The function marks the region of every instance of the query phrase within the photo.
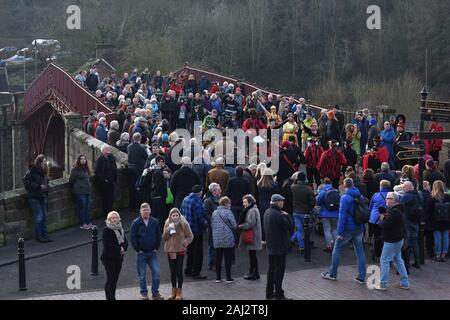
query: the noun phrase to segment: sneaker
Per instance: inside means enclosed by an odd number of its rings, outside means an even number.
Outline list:
[[[85,224],[79,227],[81,228],[79,229],[84,230],[88,230],[86,229],[87,225]]]
[[[97,226],[92,224],[91,222],[90,224],[88,224],[89,231],[90,230],[96,228]]]
[[[324,279],[334,281],[338,280],[335,278],[337,277],[332,277],[329,272],[325,272],[321,274],[321,277]]]
[[[289,298],[284,295],[280,297],[275,297],[275,300],[290,301],[294,300],[292,299],[294,298]]]
[[[148,294],[141,294],[140,297],[141,300],[149,300]]]
[[[152,300],[164,300],[164,297],[159,293],[155,294],[152,294]]]
[[[374,290],[381,291],[385,291],[388,289],[385,287],[380,286],[382,285],[376,285],[374,288]]]
[[[365,284],[365,281],[358,278],[354,278],[356,279],[354,280],[360,284]]]
[[[404,286],[400,284],[400,286],[399,287],[404,290],[408,290],[411,288],[408,286]]]
[[[217,279],[216,278],[215,283],[221,283],[224,282],[220,279]]]
[[[227,279],[226,282],[226,284],[231,284],[235,282],[235,280],[233,279]]]

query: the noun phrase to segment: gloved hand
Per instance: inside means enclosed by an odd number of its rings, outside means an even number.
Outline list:
[[[150,170],[146,169],[142,172],[144,173],[142,174],[144,177],[148,175],[149,171]]]

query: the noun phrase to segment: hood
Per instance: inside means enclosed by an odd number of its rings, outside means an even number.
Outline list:
[[[345,194],[347,194],[353,197],[360,197],[361,195],[360,191],[354,186],[350,188],[345,191]]]

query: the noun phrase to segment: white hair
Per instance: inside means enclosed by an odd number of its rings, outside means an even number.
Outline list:
[[[115,121],[111,121],[110,125],[110,129],[111,128],[118,130],[120,128],[119,123],[117,120],[113,120]]]
[[[219,187],[220,189],[220,185],[217,183],[211,183],[208,188],[208,189],[211,193],[215,191],[214,190],[218,189]]]
[[[101,151],[102,153],[108,149],[109,150],[111,150],[110,146],[106,144],[103,144],[101,148]]]
[[[140,143],[142,138],[141,134],[138,132],[137,132],[133,134],[133,142],[138,143]]]
[[[399,197],[397,193],[395,192],[389,192],[386,197],[387,198],[393,198],[395,201],[396,202],[398,203],[399,201]]]
[[[130,140],[130,136],[129,133],[125,132],[121,134],[120,139],[120,140],[124,141],[128,141]]]

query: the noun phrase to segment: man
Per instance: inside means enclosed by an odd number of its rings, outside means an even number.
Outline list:
[[[224,169],[224,159],[221,157],[216,159],[216,165],[213,169],[208,172],[206,180],[206,186],[210,186],[208,185],[214,182],[218,183],[221,187],[222,192],[222,196],[226,196],[225,195],[226,190],[227,192],[230,175],[227,170]]]
[[[149,168],[151,165],[152,160],[153,160],[159,155],[164,155],[164,154],[157,143],[153,143],[151,147],[151,153],[148,157],[145,166],[145,168]]]
[[[172,193],[174,197],[174,205],[176,208],[180,208],[183,200],[189,195],[193,187],[200,184],[200,179],[197,173],[192,169],[191,160],[189,157],[182,157],[182,167],[174,173],[170,186]]]
[[[99,123],[95,131],[95,137],[99,140],[105,143],[109,142],[108,141],[108,134],[107,123],[106,118],[102,117],[99,119]]]
[[[447,189],[448,187],[450,190],[450,151],[449,149],[448,155],[448,159],[445,161],[444,166],[443,172],[446,180]]]
[[[222,191],[219,184],[215,183],[211,183],[208,188],[209,192],[205,195],[204,204],[204,211],[205,217],[208,223],[208,266],[209,270],[213,271],[215,267],[215,250],[213,244],[211,221],[212,213],[216,210],[219,205],[219,201],[221,197]]]
[[[139,208],[139,203],[142,197],[136,189],[136,182],[138,177],[142,175],[148,156],[146,149],[141,143],[142,137],[140,133],[135,133],[132,138],[133,143],[128,146],[128,171],[130,182],[130,191],[129,208],[135,212],[138,212]]]
[[[409,289],[409,284],[408,275],[401,254],[403,244],[404,226],[403,217],[405,213],[404,205],[399,204],[399,199],[396,193],[392,192],[388,192],[386,199],[386,203],[388,208],[387,214],[380,214],[380,221],[379,225],[382,230],[382,236],[384,243],[380,261],[381,275],[381,280],[379,285],[375,286],[375,290],[387,290],[390,270],[390,264],[393,260],[400,275],[400,288],[405,289]]]
[[[203,190],[202,186],[197,185],[192,188],[192,193],[183,200],[181,207],[181,212],[188,222],[192,230],[194,237],[194,241],[187,247],[187,260],[185,274],[197,280],[204,280],[208,278],[201,275],[203,260],[203,235],[207,222],[204,215],[204,210],[202,198]]]
[[[159,292],[160,278],[160,266],[157,256],[157,252],[161,243],[161,233],[158,220],[152,217],[151,216],[150,204],[145,203],[141,205],[140,212],[141,216],[132,222],[130,236],[131,243],[137,254],[137,266],[140,285],[141,300],[149,300],[146,277],[146,270],[147,264],[150,268],[152,273],[152,299],[155,300],[165,300],[164,299]]]
[[[111,148],[107,145],[103,145],[101,148],[101,156],[96,160],[95,165],[95,183],[99,190],[102,201],[102,205],[105,216],[112,211],[113,204],[115,199],[115,189],[117,181],[117,167],[115,157],[111,153]]]
[[[347,161],[344,155],[338,148],[339,143],[335,140],[331,140],[329,143],[329,149],[322,154],[317,167],[323,179],[329,177],[332,181],[333,187],[337,189],[339,188],[339,183],[343,166],[347,164]]]
[[[292,236],[291,241],[295,243],[298,247],[300,252],[303,253],[304,249],[303,229],[304,223],[304,219],[305,215],[309,215],[312,211],[316,204],[316,200],[315,195],[313,189],[309,186],[307,182],[305,173],[300,172],[297,179],[296,183],[292,185],[291,189],[292,191],[293,206],[294,220],[296,228],[296,233]]]
[[[230,198],[231,202],[231,209],[235,217],[236,221],[240,221],[240,215],[243,209],[242,203],[242,199],[245,195],[250,194],[252,190],[251,185],[248,179],[244,178],[244,169],[240,166],[236,168],[236,176],[230,179],[228,184],[228,188],[226,194]]]
[[[358,128],[358,130],[361,134],[360,141],[360,155],[363,155],[366,151],[366,146],[368,142],[368,132],[369,122],[362,112],[358,112],[356,116],[356,124]]]
[[[340,108],[338,104],[333,107],[333,111],[338,122],[339,128],[340,134],[341,132],[341,137],[344,137],[345,133],[345,119],[343,113],[340,112]]]
[[[375,183],[379,185],[382,182],[380,181],[386,180],[390,182],[391,184],[391,191],[393,190],[393,186],[395,186],[396,178],[395,174],[390,171],[390,167],[389,163],[385,162],[381,164],[381,172],[375,175]]]
[[[420,194],[414,189],[414,185],[409,180],[403,184],[404,195],[400,198],[400,204],[404,206],[405,210],[404,221],[405,219],[405,247],[403,253],[406,268],[409,272],[410,258],[410,252],[413,251],[414,257],[414,262],[412,266],[418,269],[420,268],[419,249],[418,241],[419,223],[421,222],[421,218],[423,214],[423,200]]]
[[[280,300],[290,300],[285,295],[282,286],[286,265],[286,257],[289,250],[289,234],[293,229],[293,225],[292,220],[288,213],[282,211],[284,204],[285,198],[278,194],[276,194],[271,197],[271,205],[264,215],[264,224],[269,264],[267,277],[266,296],[267,300],[273,299]]]
[[[157,156],[155,159],[155,165],[150,168],[150,193],[153,215],[157,220],[158,218],[162,230],[168,215],[166,204],[167,192],[167,186],[166,181],[163,170],[165,167],[165,162],[163,156]]]
[[[356,208],[356,204],[355,199],[362,198],[359,190],[355,187],[352,179],[348,178],[344,180],[345,191],[341,198],[340,203],[337,232],[337,238],[332,255],[332,263],[329,272],[325,272],[321,274],[322,278],[329,280],[336,281],[338,268],[342,252],[348,242],[352,241],[356,253],[358,266],[358,275],[356,281],[361,284],[365,284],[366,268],[364,251],[362,238],[363,238],[364,225],[356,223],[354,219]]]

